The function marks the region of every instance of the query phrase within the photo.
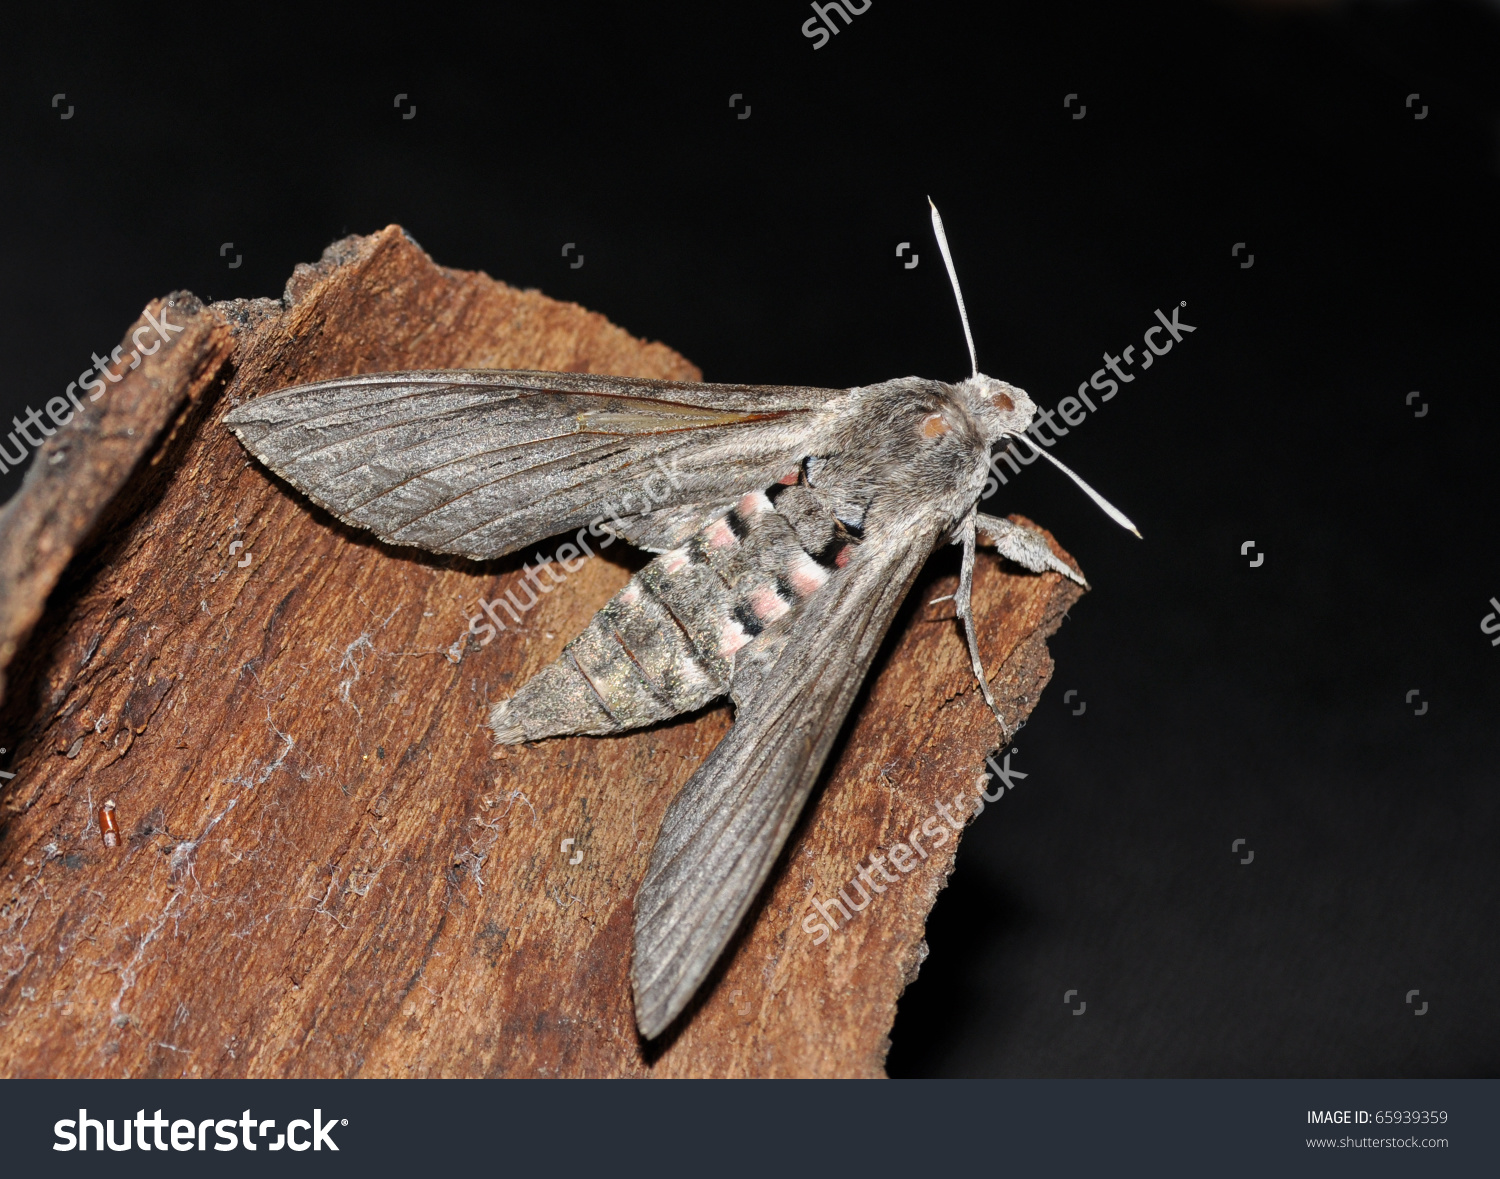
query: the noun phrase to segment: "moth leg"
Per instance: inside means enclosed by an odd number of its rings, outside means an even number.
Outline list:
[[[1088,584],[1082,576],[1054,555],[1044,536],[1040,533],[1007,520],[982,513],[975,513],[975,522],[978,528],[994,541],[1000,555],[1034,572],[1055,571],[1088,588]]]
[[[984,698],[997,720],[1004,736],[1008,739],[1012,734],[992,696],[977,644],[976,632],[971,606],[972,576],[975,558],[976,536],[976,521],[974,513],[964,522],[962,535],[963,553],[959,586],[954,598],[958,615],[964,626],[973,671],[979,683]]]

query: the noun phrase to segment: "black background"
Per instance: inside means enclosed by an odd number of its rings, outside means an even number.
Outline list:
[[[1039,520],[1077,557],[1094,586],[1052,643],[1058,672],[1011,761],[1030,777],[976,821],[929,926],[930,959],[900,1005],[889,1066],[896,1076],[1478,1076],[1500,1070],[1497,829],[1500,651],[1479,628],[1498,596],[1495,354],[1500,345],[1500,14],[1481,4],[875,4],[819,51],[801,33],[806,4],[406,7],[386,13],[258,6],[46,7],[8,16],[0,58],[3,419],[57,395],[154,297],[182,287],[208,298],[277,294],[292,268],[340,236],[400,222],[438,261],[584,303],[639,336],[667,340],[716,380],[846,386],[913,374],[957,380],[968,360],[926,217],[929,192],[944,211],[984,368],[1051,406],[1176,304],[1196,330],[1056,448],[1142,527],[1144,543],[1120,531],[1054,471],[1031,467],[988,506]],[[911,271],[894,254],[905,240],[921,259]]]

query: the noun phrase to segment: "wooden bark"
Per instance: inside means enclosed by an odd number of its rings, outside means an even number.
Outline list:
[[[933,559],[890,635],[835,758],[742,934],[683,1022],[656,1046],[637,1038],[628,981],[633,899],[666,804],[731,724],[727,706],[617,739],[556,739],[497,755],[484,725],[485,708],[547,663],[642,561],[620,544],[589,560],[507,633],[483,648],[466,634],[474,601],[520,583],[521,555],[482,566],[382,545],[338,522],[251,462],[219,420],[235,402],[293,384],[364,371],[453,367],[539,368],[698,379],[698,370],[664,345],[637,341],[593,312],[433,263],[398,227],[340,242],[291,278],[283,299],[204,304],[182,293],[148,307],[184,329],[47,442],[17,497],[0,514],[0,669],[9,665],[0,741],[10,746],[0,808],[0,1074],[70,1076],[881,1075],[897,999],[925,956],[924,919],[951,869],[957,838],[936,847],[819,945],[802,919],[945,803],[967,798],[998,733],[973,680],[951,602],[927,603],[955,585],[952,550]],[[1079,592],[1062,578],[1013,570],[981,553],[974,607],[996,694],[1013,724],[1029,713],[1052,670],[1045,642]],[[104,847],[98,808],[113,799],[122,843]]]

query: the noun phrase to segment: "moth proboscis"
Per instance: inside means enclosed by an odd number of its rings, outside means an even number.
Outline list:
[[[253,456],[335,515],[390,542],[487,561],[574,529],[625,541],[656,554],[549,665],[491,711],[490,724],[503,745],[567,734],[611,734],[666,720],[728,695],[736,707],[733,727],[671,802],[637,896],[631,973],[639,1029],[655,1038],[680,1014],[729,942],[797,819],[886,631],[926,558],[944,540],[964,546],[956,606],[983,696],[1004,730],[979,657],[970,605],[976,536],[983,531],[1012,562],[1082,581],[1037,532],[977,511],[992,446],[1017,440],[1062,468],[1115,520],[1135,532],[1131,522],[1025,434],[1037,409],[1023,390],[979,372],[960,287],[936,206],[931,221],[954,291],[971,360],[971,376],[954,384],[912,377],[848,389],[691,383],[586,374],[519,371],[429,371],[361,375],[291,388],[241,404],[224,418]]]

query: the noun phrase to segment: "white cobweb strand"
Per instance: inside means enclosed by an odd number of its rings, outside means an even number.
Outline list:
[[[977,356],[958,279],[941,218],[929,195],[932,223],[937,242],[956,298],[966,341],[971,360],[972,375],[978,377]]]
[[[1035,453],[1047,459],[1066,474],[1114,521],[1140,538],[1141,535],[1136,527],[1128,518],[1105,499],[1077,474],[1059,460],[1040,447],[1027,435],[1018,433],[1011,436],[1019,440],[1024,440]]]

